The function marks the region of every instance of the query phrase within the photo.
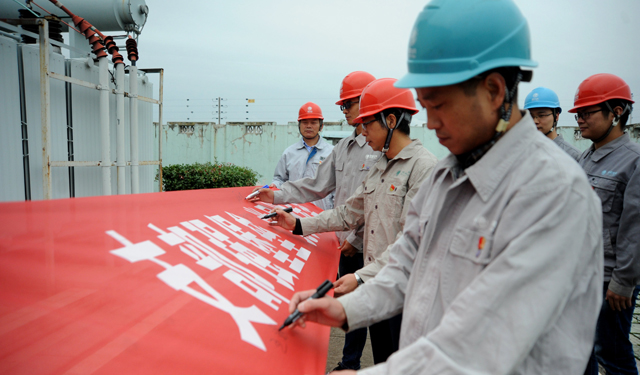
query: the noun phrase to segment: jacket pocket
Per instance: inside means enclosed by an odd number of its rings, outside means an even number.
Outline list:
[[[458,227],[454,233],[449,247],[449,251],[441,268],[441,286],[442,297],[446,304],[451,303],[461,291],[468,287],[478,276],[492,259],[493,235],[488,231],[479,231]]]
[[[464,228],[458,228],[454,234],[452,240],[450,247],[451,254],[465,259],[479,265],[485,265],[489,263],[491,259],[491,251],[493,239],[492,233],[476,231]]]
[[[617,181],[600,177],[593,176],[589,176],[589,181],[594,190],[597,194],[601,201],[603,214],[604,213],[610,212],[613,204],[614,198],[616,193]]]
[[[382,186],[379,188],[386,188],[384,196],[385,202],[384,202],[386,209],[386,216],[396,218],[401,218],[404,205],[404,199],[407,192],[407,188],[405,184],[399,185],[391,184],[387,187]]]

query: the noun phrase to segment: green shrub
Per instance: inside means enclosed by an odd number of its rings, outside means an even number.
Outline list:
[[[179,164],[163,167],[163,191],[170,191],[200,189],[219,188],[248,186],[253,186],[257,183],[258,173],[248,168],[236,166],[230,163],[218,163],[216,159],[214,164],[209,162],[202,164],[198,163],[192,164]],[[157,173],[156,182],[159,178]]]

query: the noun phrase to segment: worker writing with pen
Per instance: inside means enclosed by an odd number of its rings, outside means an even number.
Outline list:
[[[355,122],[362,124],[363,135],[373,150],[382,152],[382,157],[371,169],[362,183],[344,205],[323,212],[312,218],[298,219],[278,208],[274,223],[301,235],[331,231],[340,231],[364,225],[364,267],[354,273],[343,276],[336,283],[335,294],[346,294],[372,279],[387,262],[388,256],[387,247],[394,242],[402,230],[409,204],[423,182],[431,172],[437,160],[433,154],[423,147],[421,141],[409,138],[411,117],[417,113],[413,96],[410,90],[393,87],[397,79],[383,78],[369,83],[362,92],[360,99],[360,113]],[[370,326],[371,342],[376,364],[384,362],[398,347],[401,314],[393,314]]]
[[[319,166],[314,177],[307,177],[294,181],[287,181],[276,191],[271,190],[266,186],[253,192],[256,197],[252,201],[261,201],[278,204],[289,203],[305,203],[324,198],[335,191],[334,206],[343,205],[362,183],[373,166],[381,157],[380,151],[374,151],[368,144],[362,132],[362,124],[355,121],[359,114],[361,94],[364,88],[376,78],[365,71],[353,71],[344,78],[340,86],[339,99],[336,103],[344,115],[346,122],[354,128],[352,133],[338,142],[329,155]],[[354,273],[364,267],[363,250],[364,224],[346,231],[335,231],[339,241],[339,259],[338,278]],[[360,369],[360,360],[367,340],[367,327],[346,334],[341,361],[336,365],[335,370],[352,369]],[[383,361],[389,355],[373,350],[374,362]]]

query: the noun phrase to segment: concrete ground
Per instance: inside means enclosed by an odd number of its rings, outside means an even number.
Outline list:
[[[328,372],[335,368],[342,357],[342,351],[344,343],[344,331],[338,328],[331,328],[329,347],[326,368],[326,372]],[[361,360],[361,368],[373,366],[373,358],[371,348],[370,339],[368,335],[367,339]]]

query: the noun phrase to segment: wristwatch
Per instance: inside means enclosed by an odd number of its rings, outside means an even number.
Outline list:
[[[357,281],[358,285],[359,286],[363,284],[364,284],[364,280],[356,273],[354,273],[354,275]]]

